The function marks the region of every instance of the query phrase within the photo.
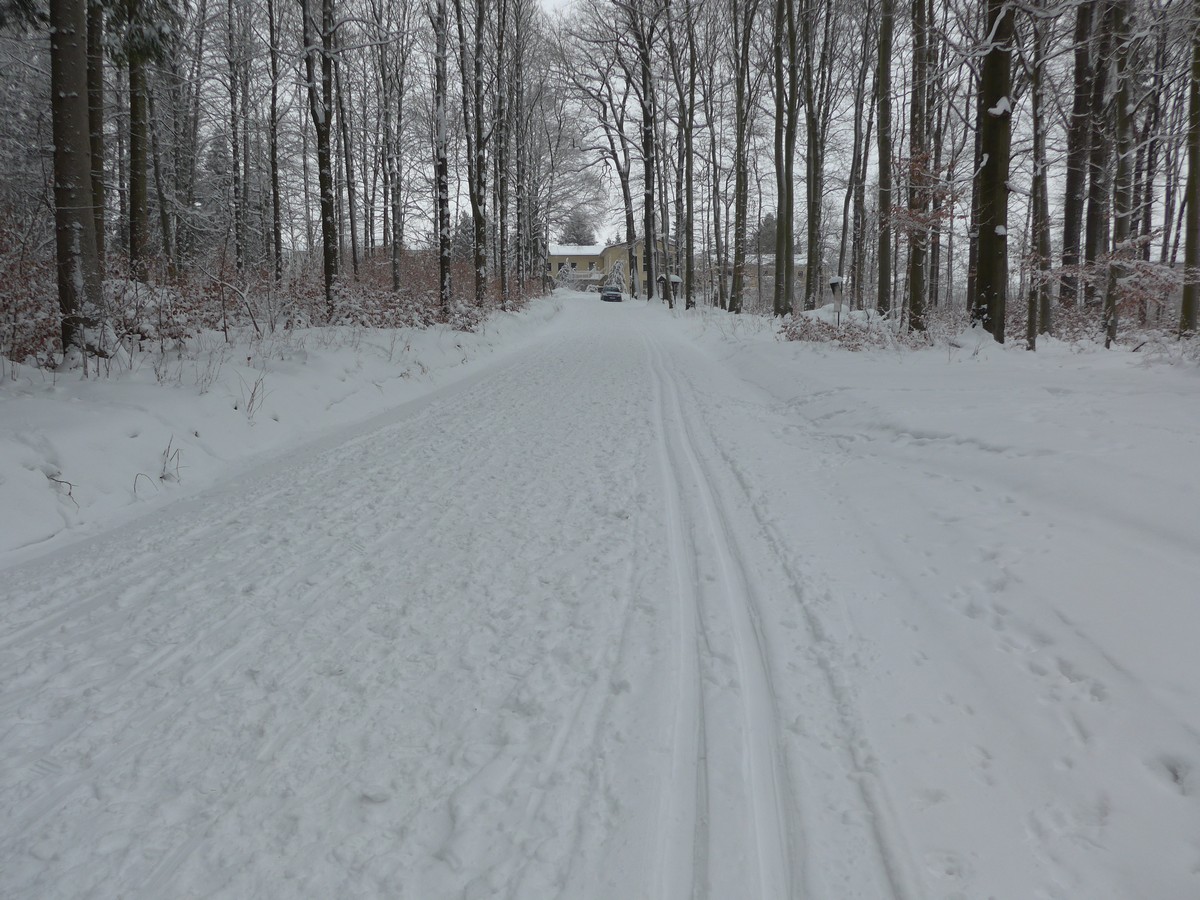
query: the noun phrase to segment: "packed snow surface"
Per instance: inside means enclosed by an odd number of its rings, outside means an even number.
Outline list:
[[[853,353],[779,341],[758,321],[563,294],[447,355],[444,340],[384,355],[366,339],[238,369],[247,390],[261,371],[267,399],[251,426],[232,389],[145,384],[134,378],[40,384],[30,372],[0,388],[0,495],[5,498],[0,603],[0,892],[3,897],[800,898],[1197,898],[1200,890],[1200,378],[1194,366],[1143,363],[1143,354],[1076,353],[1051,341],[1035,355],[968,340],[952,351]],[[144,471],[171,435],[189,468]],[[150,456],[128,464],[123,441]]]

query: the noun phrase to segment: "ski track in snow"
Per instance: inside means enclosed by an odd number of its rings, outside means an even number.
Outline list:
[[[0,897],[312,896],[838,900],[887,898],[1197,896],[1200,888],[1200,742],[1185,692],[1166,681],[1152,685],[1070,597],[1024,576],[1019,551],[1047,541],[1073,561],[1100,535],[1091,518],[1115,519],[1116,542],[1144,535],[1169,586],[1187,582],[1197,560],[1188,538],[1107,496],[1062,504],[1075,486],[1047,461],[1018,485],[1006,460],[1038,458],[1039,449],[907,424],[901,411],[867,410],[819,382],[784,400],[687,338],[686,321],[644,304],[611,305],[581,296],[519,355],[360,428],[290,453],[145,518],[2,571],[0,604]],[[1013,544],[1024,519],[1037,523],[1039,539]]]
[[[872,755],[849,693],[837,675],[837,652],[801,578],[788,564],[780,533],[751,502],[747,483],[729,476],[738,470],[698,413],[703,404],[696,388],[675,372],[695,372],[700,359],[679,343],[669,365],[659,343],[649,343],[659,402],[669,413],[662,416],[664,441],[678,449],[667,452],[664,467],[675,473],[678,498],[692,497],[693,515],[704,520],[705,541],[680,554],[698,566],[711,557],[719,574],[697,571],[693,595],[704,596],[706,585],[715,584],[722,601],[716,606],[699,603],[698,621],[705,623],[724,614],[733,650],[713,644],[712,635],[721,629],[702,625],[703,658],[711,664],[733,660],[735,673],[727,679],[742,707],[741,762],[715,757],[709,742],[707,784],[734,771],[747,772],[753,844],[747,850],[758,855],[754,897],[918,897],[904,846],[882,800],[872,767]],[[762,602],[769,598],[789,628],[797,611],[805,624],[804,652],[792,660],[787,675],[793,681],[801,658],[811,661],[800,679],[807,685],[825,687],[806,696],[804,713],[824,727],[819,749],[796,754],[792,764],[800,774],[799,797],[790,772],[773,666],[763,628]],[[722,860],[712,897],[737,896],[747,879]],[[735,833],[712,838],[712,846],[725,852],[740,841]],[[701,712],[705,721],[722,723],[714,730],[720,735],[730,716],[727,709],[722,716]],[[752,538],[767,550],[753,561],[745,547]],[[704,704],[720,710],[722,697],[718,697]],[[811,779],[815,767],[823,783]],[[716,673],[704,682],[720,683]]]

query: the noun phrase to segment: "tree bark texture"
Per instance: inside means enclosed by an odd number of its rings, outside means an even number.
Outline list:
[[[977,163],[979,186],[979,206],[977,222],[978,252],[973,317],[999,342],[1004,343],[1008,266],[1007,232],[1008,190],[1011,144],[1012,85],[1011,60],[1014,31],[1014,11],[1005,0],[988,0],[986,51],[980,81],[980,157]]]

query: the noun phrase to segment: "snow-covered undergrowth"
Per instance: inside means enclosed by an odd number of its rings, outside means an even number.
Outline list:
[[[934,347],[961,349],[979,347],[993,340],[978,327],[972,327],[969,316],[964,308],[928,310],[925,331],[917,332],[911,330],[906,319],[880,315],[873,310],[855,310],[830,304],[819,309],[801,312],[784,318],[778,329],[781,337],[790,341],[825,344],[849,351],[901,349],[918,350]],[[1114,348],[1117,352],[1144,352],[1162,361],[1189,361],[1200,364],[1200,340],[1180,341],[1177,333],[1168,323],[1176,320],[1178,314],[1165,312],[1139,321],[1136,316],[1122,321]],[[1039,348],[1067,346],[1077,352],[1089,352],[1102,349],[1105,334],[1098,310],[1090,308],[1055,309],[1053,334],[1038,335],[1036,343]],[[1024,313],[1010,310],[1006,325],[1009,349],[1026,349]]]
[[[472,371],[471,361],[512,350],[556,315],[561,302],[546,299],[517,314],[495,313],[472,333],[435,325],[422,329],[375,329],[359,327],[292,328],[261,337],[248,326],[231,330],[228,342],[220,331],[204,331],[192,337],[121,345],[97,335],[95,344],[111,344],[109,358],[90,357],[87,367],[59,372],[4,360],[0,386],[0,508],[10,512],[0,519],[0,559],[15,559],[23,547],[38,551],[58,538],[89,533],[98,526],[210,485],[266,451],[280,450],[371,417]]]

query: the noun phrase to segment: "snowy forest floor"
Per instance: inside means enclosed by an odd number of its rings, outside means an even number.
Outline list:
[[[953,350],[851,352],[777,340],[768,322],[562,293],[468,336],[449,332],[294,336],[235,361],[224,348],[96,381],[17,369],[0,387],[0,889],[3,897],[808,898],[1195,898],[1200,885],[1200,370],[1127,353],[1081,353],[1049,341],[1036,355],[976,342]]]

